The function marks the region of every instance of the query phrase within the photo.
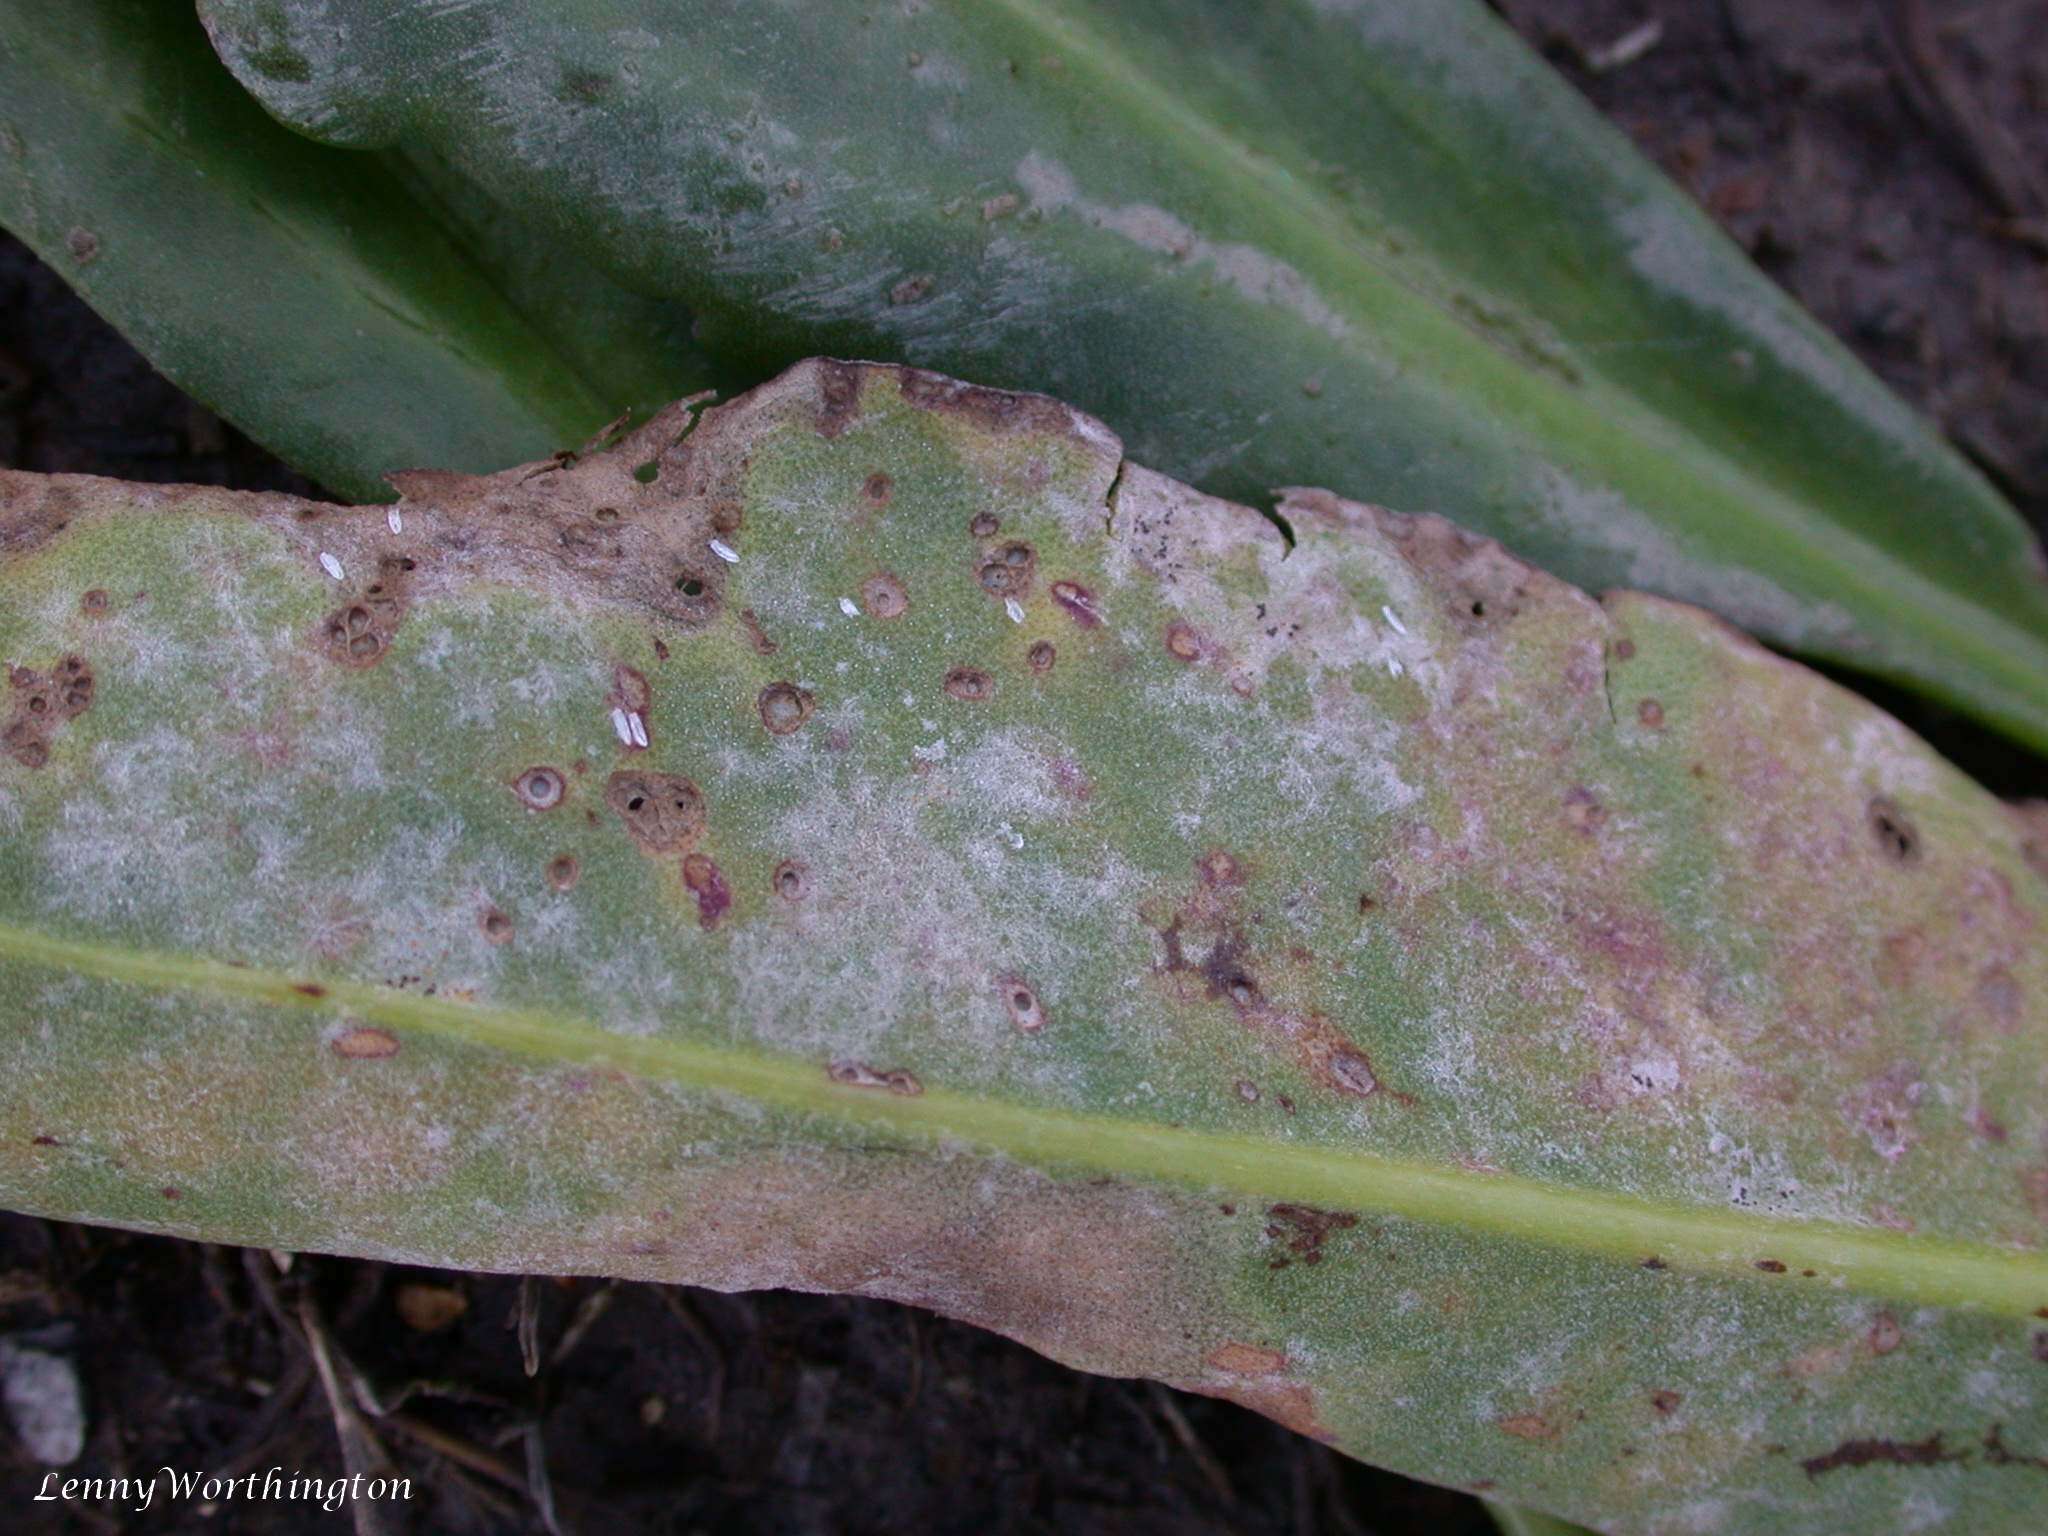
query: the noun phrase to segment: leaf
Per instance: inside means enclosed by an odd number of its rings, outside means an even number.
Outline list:
[[[1228,1396],[1371,1461],[1616,1531],[1835,1532],[1942,1518],[1971,1532],[2033,1530],[2041,1503],[2048,1300],[2043,836],[1866,703],[1682,605],[1624,592],[1598,603],[1445,522],[1289,491],[1292,551],[1265,519],[1129,463],[1106,428],[1063,405],[882,366],[815,361],[700,419],[679,405],[610,452],[478,477],[415,471],[394,513],[208,490],[0,473],[0,657],[13,658],[0,754],[0,1200],[17,1209],[213,1239],[477,1268],[837,1290],[897,1298],[1001,1330],[1069,1364]]]
[[[1003,387],[1044,389],[1104,416],[1143,460],[1219,494],[1246,499],[1298,478],[1407,508],[1441,508],[1584,587],[1639,586],[1703,604],[1776,644],[1911,685],[2048,749],[2048,592],[2038,547],[1983,479],[1854,361],[1476,0],[1247,6],[1235,0],[1007,0],[979,6],[747,5],[521,0],[400,8],[381,0],[201,0],[200,11],[227,65],[282,120],[326,142],[432,149],[528,221],[640,289],[699,306],[712,352],[755,377],[813,351],[905,361]]]
[[[383,471],[400,465],[439,464],[481,470],[579,443],[628,406],[653,406],[705,383],[707,366],[689,348],[678,306],[638,297],[539,247],[479,194],[431,163],[326,151],[275,125],[224,75],[191,14],[148,0],[89,0],[59,6],[0,0],[0,218],[174,381],[320,481],[353,498],[384,500]]]

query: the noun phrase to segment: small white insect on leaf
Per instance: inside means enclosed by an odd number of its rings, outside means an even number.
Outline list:
[[[1005,598],[1005,610],[1012,623],[1021,624],[1025,621],[1025,612],[1020,602],[1015,597]]]
[[[719,559],[727,563],[737,563],[740,557],[736,551],[721,539],[713,538],[708,543],[708,549]]]
[[[630,744],[643,750],[649,746],[649,738],[643,717],[638,711],[628,713],[627,718],[630,734]]]
[[[402,515],[398,507],[394,506],[387,510],[386,523],[392,535],[399,535],[403,533],[404,524]]]
[[[613,728],[622,745],[630,746],[634,744],[631,726],[626,713],[622,708],[613,707],[610,717]]]
[[[1393,611],[1389,605],[1382,604],[1382,613],[1388,624],[1397,634],[1406,637],[1409,633],[1401,619]]]
[[[1386,665],[1390,677],[1399,678],[1403,675],[1405,670],[1398,658],[1389,655],[1386,659]]]
[[[862,614],[857,604],[850,598],[842,596],[838,600],[841,611],[848,617],[858,617]]]
[[[328,576],[337,581],[345,579],[344,568],[340,560],[330,552],[320,551],[318,558],[321,566]]]

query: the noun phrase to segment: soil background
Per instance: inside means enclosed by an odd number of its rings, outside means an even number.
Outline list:
[[[149,1475],[163,1465],[227,1475],[277,1467],[330,1478],[345,1471],[344,1441],[413,1478],[410,1504],[382,1508],[383,1530],[443,1533],[1111,1533],[1480,1533],[1491,1529],[1476,1500],[1363,1468],[1238,1408],[1140,1383],[1079,1376],[987,1333],[887,1303],[771,1292],[744,1296],[589,1279],[535,1281],[250,1252],[0,1214],[0,1337],[40,1344],[74,1361],[85,1393],[87,1444],[66,1476]],[[2048,0],[1492,0],[1500,12],[1722,223],[1760,263],[1998,482],[2038,530],[2048,526]],[[16,242],[0,235],[0,463],[31,469],[310,492],[316,489],[168,384]],[[35,1503],[45,1472],[0,1421],[0,1521],[15,1532],[336,1532],[350,1519],[304,1503]],[[2043,767],[1940,712],[1857,682],[2002,793],[2043,793]],[[321,1380],[320,1352],[344,1383],[339,1414]],[[350,1405],[350,1377],[375,1396],[379,1416]]]

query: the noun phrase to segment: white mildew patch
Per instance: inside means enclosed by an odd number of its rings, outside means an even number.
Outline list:
[[[100,744],[93,754],[92,774],[65,799],[38,852],[41,874],[34,887],[48,910],[105,923],[134,915],[158,922],[170,917],[176,935],[196,948],[228,939],[244,926],[231,909],[225,916],[210,903],[188,901],[189,890],[247,891],[237,884],[221,796],[195,795],[194,786],[207,784],[213,751],[169,726],[157,725],[136,738]],[[282,795],[271,809],[280,815],[288,808]]]
[[[612,687],[611,666],[604,656],[590,615],[578,605],[557,604],[540,614],[530,602],[504,596],[455,609],[429,600],[413,609],[399,629],[392,655],[380,665],[385,668],[419,667],[435,675],[445,703],[447,725],[452,729],[478,731],[516,724],[570,701],[587,700],[593,709],[603,703]]]
[[[908,78],[921,87],[957,93],[966,91],[970,82],[969,72],[964,64],[946,54],[925,50],[917,54],[907,71]]]
[[[1688,553],[1673,533],[1656,525],[1613,490],[1579,484],[1560,471],[1544,470],[1537,476],[1536,509],[1569,545],[1582,551],[1606,549],[1614,562],[1611,583],[1654,593],[1685,593],[1695,600],[1711,598],[1715,612],[1729,622],[1750,630],[1771,634],[1790,646],[1849,648],[1863,642],[1855,619],[1838,605],[1799,597],[1755,570],[1739,569]]]
[[[1099,936],[1074,932],[1070,912],[1128,900],[1128,873],[1083,874],[1011,855],[1006,846],[983,838],[974,857],[955,836],[935,837],[928,818],[965,811],[991,835],[1002,816],[995,808],[974,808],[973,769],[964,774],[944,768],[945,785],[889,784],[867,777],[823,789],[779,819],[774,843],[805,863],[810,890],[781,920],[744,925],[731,935],[729,965],[738,987],[738,1012],[759,1039],[794,1050],[856,1055],[880,1045],[898,1025],[921,1030],[939,1025],[934,1043],[971,1052],[1007,1045],[1017,1037],[994,989],[999,975],[1024,974],[1049,998],[1059,995],[1058,978],[1083,961]],[[980,760],[986,772],[1008,748]]]
[[[529,899],[538,906],[540,886],[535,873],[468,828],[455,809],[430,803],[421,819],[385,828],[375,846],[353,861],[335,896],[334,909],[350,968],[388,982],[411,974],[448,991],[490,996],[514,947],[537,941],[524,919]],[[504,913],[513,926],[506,944],[492,943],[483,921],[493,909]]]
[[[1055,818],[1070,813],[1075,803],[1061,792],[1053,766],[1062,759],[1074,760],[1077,755],[1043,732],[1011,729],[985,733],[970,746],[953,754],[947,779],[965,803],[978,808],[984,818]]]
[[[1013,173],[1032,210],[1046,218],[1067,213],[1092,226],[1118,235],[1146,251],[1170,257],[1178,270],[1206,268],[1244,298],[1291,313],[1322,334],[1341,340],[1352,334],[1352,327],[1294,266],[1248,244],[1212,242],[1174,215],[1151,204],[1109,205],[1083,197],[1075,177],[1060,163],[1033,151],[1020,161]]]
[[[1846,733],[1836,732],[1822,739],[1821,749],[1836,760],[1828,768],[1849,786],[1894,796],[1935,792],[1945,776],[1941,763],[1917,736],[1893,717],[1873,711],[1859,711]]]
[[[1792,298],[1773,285],[1729,282],[1728,261],[1716,241],[1703,238],[1696,211],[1669,198],[1668,189],[1658,187],[1653,195],[1614,198],[1609,205],[1609,221],[1626,244],[1629,262],[1648,283],[1693,307],[1726,319],[1736,330],[1760,340],[1780,365],[1808,381],[1859,421],[1875,422],[1891,448],[1910,446],[1913,460],[1943,477],[1951,470],[1936,438],[1899,397],[1879,384],[1843,347],[1829,339]]]

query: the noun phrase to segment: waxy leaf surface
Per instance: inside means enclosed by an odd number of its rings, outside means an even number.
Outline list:
[[[1066,1362],[1232,1397],[1371,1461],[1620,1532],[2036,1531],[2048,1478],[2048,1125],[2042,834],[1869,705],[1682,604],[1624,593],[1597,602],[1443,521],[1290,491],[1291,549],[1267,519],[1130,463],[1105,427],[1066,406],[891,367],[814,361],[702,417],[674,406],[611,452],[475,477],[415,471],[393,510],[0,473],[0,1200],[24,1210],[223,1240],[463,1266],[823,1289],[893,1297],[998,1328]]]

